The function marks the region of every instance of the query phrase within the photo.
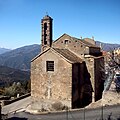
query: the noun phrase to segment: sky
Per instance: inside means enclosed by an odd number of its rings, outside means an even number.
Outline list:
[[[116,43],[120,44],[120,0],[0,0],[0,47],[2,47],[12,49],[28,45],[37,44],[41,44],[41,19],[47,14],[53,18],[53,40],[55,40],[61,36],[62,34],[66,33],[72,36],[80,38],[82,35],[82,38],[87,38],[85,37],[92,38],[93,35],[96,41],[99,41],[107,43]]]

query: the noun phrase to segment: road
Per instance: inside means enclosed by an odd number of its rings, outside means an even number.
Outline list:
[[[2,114],[6,114],[14,112],[21,109],[25,109],[31,102],[31,97],[30,96],[23,99],[16,102],[14,102],[8,105],[2,107]]]
[[[107,117],[108,119],[108,114],[109,116],[111,112],[111,117],[112,119],[110,120],[120,120],[120,119],[116,119],[119,118],[120,118],[120,105],[113,105],[115,106],[110,106],[102,107],[94,109],[85,109],[72,111],[57,113],[52,113],[39,115],[35,115],[23,112],[20,112],[15,114],[9,115],[12,117],[10,118],[15,117],[16,117],[15,119],[17,120],[17,118],[22,118],[20,119],[25,118],[22,120],[106,120],[104,119],[108,120]],[[103,115],[103,119],[101,119],[102,117]]]

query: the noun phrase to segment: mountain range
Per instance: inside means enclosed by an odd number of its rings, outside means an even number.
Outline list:
[[[31,45],[22,47],[12,50],[8,52],[6,52],[0,55],[0,65],[5,66],[12,68],[18,69],[26,71],[29,71],[30,69],[30,62],[34,57],[40,53],[40,45],[34,44],[35,45]]]
[[[36,44],[32,45],[31,45],[18,48],[13,50],[0,48],[0,86],[5,86],[9,85],[14,82],[22,82],[28,80],[30,80],[30,63],[33,58],[40,53],[40,49],[41,49],[40,45]],[[116,48],[120,47],[120,44],[112,44],[104,43],[97,41],[96,40],[96,45],[99,46],[101,46],[103,50],[107,51],[114,50],[112,49]]]
[[[10,49],[2,48],[0,46],[0,54],[2,54],[6,52],[10,51]]]
[[[22,83],[26,81],[30,80],[30,72],[26,71],[22,71],[17,69],[11,68],[4,66],[0,66],[0,87],[1,87],[5,86],[3,87],[8,86],[14,82],[22,82]]]
[[[105,43],[97,41],[96,40],[96,45],[99,46],[101,46],[102,50],[107,51],[111,51],[115,49],[116,48],[120,47],[120,44],[115,44]]]
[[[12,50],[9,51],[2,54],[0,54],[0,65],[5,66],[16,69],[24,70],[25,71],[29,71],[30,69],[30,62],[34,57],[40,53],[40,45],[36,44],[32,45],[22,47]],[[100,46],[101,45],[103,50],[108,51],[113,50],[115,48],[120,47],[120,44],[116,44],[102,43],[103,42],[96,41],[97,46]],[[1,52],[1,48],[0,50]]]

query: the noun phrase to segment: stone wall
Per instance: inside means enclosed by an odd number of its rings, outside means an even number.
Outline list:
[[[95,79],[94,74],[95,74],[94,67],[94,58],[90,56],[85,56],[85,60],[88,71],[90,74],[90,78],[92,85],[93,91],[95,91],[95,85],[94,87],[95,83]]]
[[[89,54],[95,56],[101,56],[103,54],[100,52],[100,48],[98,47],[90,47],[89,50]]]
[[[45,102],[46,101],[52,101],[52,103],[61,101],[65,101],[66,102],[62,104],[68,105],[66,106],[71,107],[71,98],[72,92],[71,94],[72,74],[72,65],[55,53],[54,53],[50,50],[43,54],[32,62],[31,65],[31,95],[34,100],[32,101],[38,101],[36,100],[40,99]],[[54,71],[46,71],[46,61],[54,61]]]
[[[73,73],[72,88],[72,97],[73,95],[72,102],[72,106],[73,104],[72,108],[77,108],[84,107],[92,102],[92,87],[90,79],[90,74],[88,72],[85,62],[81,63],[82,64],[77,63],[73,64]]]
[[[65,49],[65,48],[70,50],[76,54],[80,55],[84,55],[84,54],[88,55],[101,56],[102,54],[99,47],[95,47],[94,45],[96,44],[94,42],[93,47],[91,45],[89,46],[85,44],[83,43],[85,42],[81,43],[83,42],[80,42],[85,40],[81,40],[77,39],[65,34],[66,35],[61,36],[60,38],[53,42],[52,46],[57,48],[64,49]]]
[[[96,101],[102,98],[102,93],[104,89],[105,74],[104,65],[104,57],[97,57],[99,58],[95,58],[94,66],[95,70],[94,68],[95,76],[95,101]]]
[[[41,21],[41,51],[43,51],[47,49],[49,45],[50,48],[52,44],[52,20],[53,20],[50,16],[46,15]]]
[[[68,49],[75,53],[75,54],[82,55],[84,54],[86,47],[82,42],[79,41],[81,40],[73,40],[73,38],[67,35],[65,35],[63,36],[54,42],[52,46],[56,48],[64,49]]]
[[[102,57],[100,57],[86,56],[85,59],[85,63],[86,61],[87,68],[90,74],[91,78],[90,80],[91,80],[93,91],[93,101],[96,101],[102,98],[102,94],[104,87],[104,71],[105,73],[104,68],[104,57],[100,56]]]

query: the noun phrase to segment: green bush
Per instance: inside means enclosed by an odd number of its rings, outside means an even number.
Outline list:
[[[5,88],[5,90],[4,95],[12,97],[16,97],[18,93],[20,95],[21,95],[25,94],[25,90],[22,86],[20,82],[16,83],[14,82],[12,85],[12,86]]]

